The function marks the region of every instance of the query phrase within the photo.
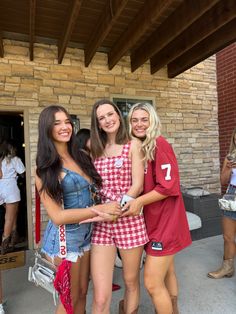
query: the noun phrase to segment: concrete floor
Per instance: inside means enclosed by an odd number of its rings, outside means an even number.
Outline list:
[[[214,270],[218,267],[222,260],[223,244],[222,236],[217,236],[192,242],[192,246],[186,249],[176,256],[176,266],[179,283],[180,292],[179,297],[179,306],[181,314],[236,314],[236,276],[217,280],[209,279],[206,275],[208,271]],[[50,295],[42,289],[35,286],[27,281],[27,277],[28,265],[31,264],[32,256],[32,252],[28,252],[27,263],[25,267],[4,271],[3,274],[4,293],[7,300],[6,309],[6,314],[51,314],[55,312],[55,309],[51,295]],[[141,272],[142,292],[139,313],[152,314],[154,313],[150,299],[143,286],[142,274]],[[118,314],[118,303],[122,296],[124,290],[122,289],[113,293],[111,310],[111,314]],[[116,267],[113,281],[123,286],[121,275],[122,270]],[[90,285],[87,306],[87,313],[91,313],[92,287]]]

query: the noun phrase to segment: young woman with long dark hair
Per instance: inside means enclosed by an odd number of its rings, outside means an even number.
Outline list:
[[[120,205],[116,202],[94,206],[93,192],[95,187],[101,186],[101,178],[95,169],[88,155],[78,148],[76,144],[72,121],[68,113],[63,107],[54,105],[45,108],[41,113],[39,119],[38,132],[38,147],[36,161],[36,185],[40,195],[40,198],[48,214],[50,219],[44,234],[44,239],[42,247],[42,252],[57,265],[63,265],[64,261],[67,261],[66,268],[69,264],[69,272],[70,284],[67,290],[69,296],[62,296],[61,300],[66,300],[63,304],[59,303],[56,313],[85,313],[86,298],[89,276],[89,255],[92,226],[90,223],[78,224],[83,220],[94,217],[98,214],[104,219],[108,220],[113,220],[115,216],[120,214]],[[58,225],[65,225],[66,231],[66,246],[67,252],[63,263],[60,255],[59,232]]]

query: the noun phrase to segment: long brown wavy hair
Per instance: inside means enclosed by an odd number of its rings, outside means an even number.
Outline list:
[[[94,105],[92,110],[91,121],[91,154],[93,158],[94,159],[99,157],[102,156],[107,142],[107,135],[103,130],[99,128],[99,123],[97,117],[97,111],[98,107],[104,105],[104,104],[108,104],[112,106],[118,115],[120,120],[120,125],[118,131],[116,135],[116,144],[125,144],[129,141],[127,140],[129,139],[124,120],[120,111],[118,107],[111,101],[106,99],[104,99],[97,101]]]

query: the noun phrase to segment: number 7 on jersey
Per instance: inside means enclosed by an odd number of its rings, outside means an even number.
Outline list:
[[[162,171],[163,170],[167,169],[166,170],[165,180],[167,181],[171,180],[171,174],[170,176],[171,169],[171,165],[169,164],[164,164],[162,165],[161,166]]]

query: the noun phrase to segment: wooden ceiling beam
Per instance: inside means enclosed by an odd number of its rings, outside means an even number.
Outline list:
[[[67,22],[64,28],[63,34],[62,35],[58,42],[58,62],[60,65],[62,61],[67,47],[68,43],[70,39],[77,20],[79,13],[80,8],[83,0],[73,0],[73,3],[71,7],[71,11],[69,13]]]
[[[149,29],[151,25],[155,22],[164,14],[169,10],[171,6],[175,6],[179,3],[183,2],[183,0],[154,0],[156,1],[150,0],[146,0],[145,3],[140,10],[135,18],[124,33],[113,47],[108,55],[108,64],[110,70],[115,66],[122,56],[126,54],[145,32]]]
[[[164,48],[168,44],[176,37],[178,36],[194,22],[207,11],[215,5],[219,0],[210,0],[198,1],[186,0],[183,4],[178,7],[161,25],[155,32],[151,34],[147,40],[135,51],[131,55],[131,68],[132,72],[134,71],[144,63],[150,58],[155,55],[157,51]]]
[[[225,0],[215,5],[211,10],[207,12],[195,22],[183,33],[174,40],[163,49],[158,51],[158,53],[151,58],[151,74],[153,74],[164,66],[172,61],[201,41],[205,38],[209,36],[222,26],[230,21],[236,17],[236,0]],[[200,30],[202,31],[195,31]]]
[[[129,0],[112,0],[114,1],[107,0],[103,13],[100,16],[98,22],[93,31],[85,48],[85,66],[87,67],[90,63],[98,48],[109,33],[112,28],[112,27],[117,19],[120,15],[128,1]]]
[[[33,61],[34,55],[34,48],[35,30],[35,26],[36,8],[36,0],[30,0],[30,15],[29,36],[29,47],[30,61]]]
[[[235,33],[236,25],[236,17],[217,31],[211,35],[182,55],[173,61],[168,65],[168,77],[173,78],[183,72],[200,62],[211,56],[232,43],[236,41],[236,31]]]

